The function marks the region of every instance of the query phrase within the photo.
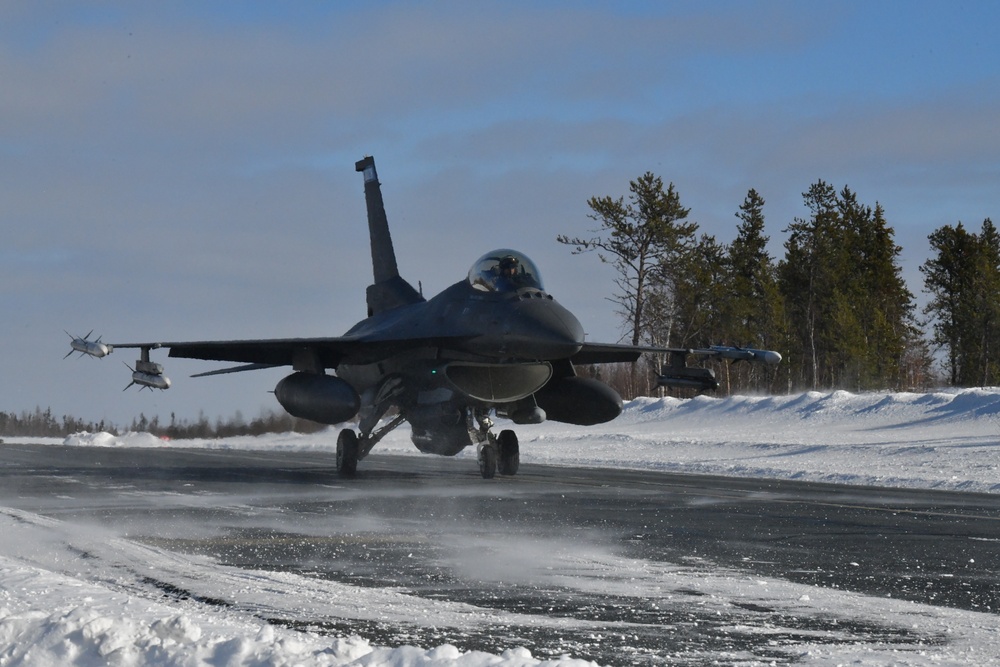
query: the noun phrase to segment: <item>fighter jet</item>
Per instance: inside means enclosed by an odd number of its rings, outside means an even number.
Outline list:
[[[782,359],[777,352],[726,347],[691,350],[586,342],[580,321],[545,290],[539,269],[524,253],[507,248],[487,252],[475,261],[465,277],[428,300],[400,276],[373,157],[366,157],[354,165],[364,178],[374,280],[367,290],[367,317],[340,337],[254,340],[104,344],[98,349],[74,341],[73,350],[101,357],[119,347],[141,350],[131,381],[143,387],[165,389],[171,385],[160,364],[149,361],[150,350],[168,348],[170,357],[235,362],[243,365],[200,373],[196,377],[274,367],[290,367],[292,372],[277,383],[273,393],[284,409],[293,416],[332,425],[355,421],[357,425],[339,430],[335,461],[340,474],[350,478],[379,441],[405,421],[410,424],[413,444],[422,452],[450,457],[471,446],[477,447],[479,470],[483,478],[517,474],[520,459],[518,439],[513,429],[494,430],[496,417],[520,426],[550,420],[588,426],[614,420],[624,407],[620,395],[604,382],[576,374],[579,365],[636,361],[644,353],[667,355],[672,361],[659,378],[660,385],[715,389],[718,383],[709,369],[686,366],[689,356],[777,363]]]

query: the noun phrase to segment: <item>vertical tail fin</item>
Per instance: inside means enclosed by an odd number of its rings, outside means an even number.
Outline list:
[[[408,283],[400,277],[373,157],[369,156],[355,163],[356,171],[363,172],[364,178],[366,203],[370,235],[374,282],[367,290],[368,316],[405,305],[424,301],[423,297]]]

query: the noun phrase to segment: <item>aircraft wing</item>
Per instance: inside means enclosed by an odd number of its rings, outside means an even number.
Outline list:
[[[669,364],[661,369],[657,382],[659,386],[705,390],[714,390],[719,386],[712,371],[706,368],[688,367],[686,363],[689,356],[735,361],[751,361],[774,365],[780,362],[782,356],[777,352],[773,351],[721,346],[697,349],[669,348],[596,343],[585,343],[581,349],[570,359],[572,363],[580,365],[628,362],[635,362],[644,353],[669,355]]]
[[[642,354],[647,352],[656,353],[661,353],[669,351],[659,348],[644,347],[621,344],[589,343],[584,343],[581,349],[570,359],[572,363],[579,365],[632,362],[637,361]]]
[[[690,356],[704,357],[737,361],[757,361],[772,365],[779,363],[782,355],[773,351],[734,347],[714,346],[707,348],[668,348],[649,346],[636,346],[624,344],[584,343],[580,351],[570,358],[573,363],[582,365],[629,362],[634,362],[643,354],[655,354],[685,357]]]
[[[371,363],[411,347],[418,347],[434,342],[423,339],[408,339],[400,340],[365,338],[349,336],[343,337],[177,342],[161,342],[114,344],[110,348],[137,348],[145,351],[164,348],[169,349],[169,357],[232,362],[248,364],[237,368],[206,373],[213,374],[270,367],[306,365],[325,368],[337,368],[342,362],[355,363]]]

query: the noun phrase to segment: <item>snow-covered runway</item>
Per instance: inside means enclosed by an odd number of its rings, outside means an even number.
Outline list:
[[[440,558],[442,568],[492,582],[500,592],[528,584],[549,597],[552,610],[514,609],[424,595],[411,584],[385,587],[366,585],[364,572],[338,578],[315,571],[283,571],[272,550],[273,570],[226,565],[242,550],[276,549],[270,536],[235,530],[212,557],[199,548],[219,538],[218,521],[235,528],[263,525],[286,529],[284,548],[292,549],[296,532],[289,508],[312,508],[314,521],[346,520],[357,540],[337,539],[323,544],[356,565],[363,551],[457,553],[448,532],[396,543],[378,522],[357,512],[325,515],[323,476],[290,485],[290,472],[276,471],[271,484],[261,480],[258,497],[222,497],[200,485],[199,471],[190,469],[173,480],[181,486],[170,496],[139,473],[131,486],[114,474],[112,500],[94,511],[107,513],[107,521],[80,522],[73,508],[90,501],[54,484],[52,498],[28,512],[11,499],[0,513],[5,546],[0,551],[0,663],[5,664],[489,664],[535,664],[548,658],[565,662],[613,638],[622,655],[616,663],[722,664],[841,664],[987,664],[1000,659],[995,615],[845,591],[787,576],[761,575],[751,562],[739,567],[712,561],[706,554],[677,552],[668,559],[638,558],[631,548],[609,549],[600,541],[564,535],[517,538],[484,528],[464,534],[464,557]],[[998,490],[1000,392],[977,390],[943,394],[807,394],[789,397],[638,401],[615,423],[588,429],[552,424],[520,429],[524,470],[537,462],[925,488],[994,492]],[[259,475],[266,473],[276,451],[315,452],[320,463],[332,448],[332,434],[177,443],[173,446],[262,451]],[[510,628],[510,643],[485,652],[464,652],[447,642],[483,626]],[[407,648],[384,630],[409,624],[440,627],[439,643]],[[70,439],[68,444],[86,447],[165,447],[161,441],[136,433],[121,439],[91,435]],[[334,636],[351,625],[309,626],[316,618],[364,620],[372,639]],[[464,498],[480,496],[484,488],[516,502],[515,484],[477,479]],[[565,637],[566,659],[547,649],[528,653],[534,633]],[[384,443],[383,451],[411,454],[402,429]],[[562,608],[568,596],[590,601],[591,617]],[[116,503],[148,508],[116,526]],[[478,553],[509,567],[475,569]],[[476,475],[473,455],[448,466]],[[193,521],[189,512],[216,511],[215,522]],[[654,625],[670,636],[658,653]],[[938,572],[937,585],[946,585],[955,572]],[[365,489],[352,487],[347,495],[355,502]],[[179,530],[193,542],[185,546],[176,541]],[[613,609],[627,621],[606,622]],[[18,472],[4,466],[8,481]]]

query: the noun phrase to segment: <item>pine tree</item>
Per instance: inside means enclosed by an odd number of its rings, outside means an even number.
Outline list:
[[[820,179],[802,196],[812,215],[807,219],[796,219],[785,231],[790,234],[785,244],[786,257],[779,265],[779,284],[786,304],[789,321],[789,361],[798,372],[798,385],[814,388],[833,385],[830,351],[838,332],[845,328],[841,282],[846,272],[843,249],[844,242],[837,204],[836,193],[832,186]]]
[[[959,385],[969,378],[964,371],[968,365],[966,358],[972,309],[970,299],[974,289],[975,256],[977,243],[973,234],[969,234],[960,221],[955,227],[946,225],[932,232],[928,238],[934,254],[919,269],[924,274],[925,290],[932,296],[924,310],[933,320],[933,342],[938,346],[946,349],[948,357],[947,365],[952,385]]]
[[[573,254],[597,250],[601,260],[614,266],[617,271],[618,292],[613,297],[627,323],[629,339],[634,346],[646,341],[655,332],[645,311],[652,291],[658,290],[662,299],[671,300],[674,294],[670,276],[664,276],[662,267],[687,249],[693,240],[698,224],[685,222],[690,211],[682,205],[672,182],[665,191],[662,179],[647,171],[643,176],[630,182],[630,194],[627,204],[624,197],[593,197],[587,202],[593,213],[587,216],[601,224],[592,238],[571,238],[561,234],[556,239],[561,243],[574,246]]]
[[[727,297],[722,303],[726,328],[721,340],[739,346],[763,349],[776,349],[785,347],[785,338],[782,325],[783,301],[777,282],[777,270],[773,259],[767,251],[768,238],[764,233],[765,220],[763,210],[765,202],[755,189],[750,189],[736,216],[740,221],[736,238],[729,248],[728,265]],[[769,380],[767,369],[757,364],[739,364],[733,368],[732,386],[736,389],[745,388],[759,390],[765,388]]]
[[[983,223],[978,239],[979,243],[979,254],[977,270],[976,311],[978,316],[980,349],[982,373],[980,384],[984,386],[1000,383],[1000,235],[991,220],[987,218]]]
[[[696,245],[682,255],[673,260],[669,268],[674,296],[672,312],[669,317],[670,326],[664,333],[665,339],[675,346],[685,348],[706,346],[723,340],[726,319],[720,305],[729,300],[728,275],[726,268],[727,247],[718,243],[714,236],[702,235]],[[662,276],[669,267],[661,267]],[[667,278],[662,278],[660,284],[667,284]]]
[[[913,313],[913,294],[907,289],[898,261],[901,248],[894,241],[894,231],[886,222],[883,207],[877,203],[874,209],[859,204],[855,195],[845,186],[839,198],[841,216],[845,226],[851,272],[848,276],[850,287],[850,305],[857,328],[853,347],[846,349],[846,357],[855,360],[846,380],[859,389],[872,389],[885,387],[902,388],[901,366],[906,347],[916,329]]]
[[[928,236],[934,254],[919,268],[924,276],[925,291],[932,296],[924,312],[931,317],[933,328],[933,343],[947,351],[947,363],[951,384],[962,386],[988,385],[1000,381],[1000,296],[1000,236],[990,219],[985,219],[980,235],[968,232],[960,221],[955,227],[946,224]]]
[[[789,326],[790,364],[803,388],[841,387],[859,390],[902,386],[902,367],[907,348],[919,338],[913,315],[913,297],[904,284],[898,259],[901,248],[893,241],[894,231],[887,223],[881,204],[873,209],[859,202],[855,193],[845,186],[838,195],[830,185],[820,180],[803,195],[811,214],[808,220],[798,219],[787,228],[786,257],[779,267],[779,284],[786,303]]]

